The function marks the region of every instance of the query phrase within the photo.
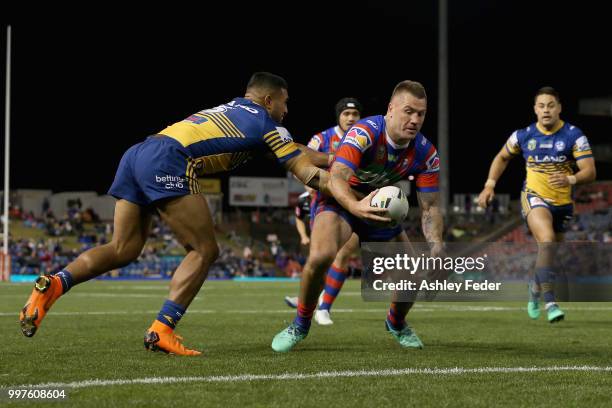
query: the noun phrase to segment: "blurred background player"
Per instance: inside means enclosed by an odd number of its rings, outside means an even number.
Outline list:
[[[529,290],[528,315],[533,319],[538,319],[540,315],[540,292],[543,295],[548,321],[552,323],[563,320],[564,313],[555,302],[553,286],[556,275],[553,269],[554,242],[562,242],[566,223],[573,215],[573,189],[575,185],[594,181],[596,176],[595,161],[587,138],[580,129],[559,119],[562,108],[558,92],[551,87],[543,87],[536,93],[534,109],[538,121],[525,128],[517,130],[510,136],[505,145],[496,156],[491,165],[485,186],[478,199],[479,205],[484,209],[493,200],[495,186],[511,159],[521,154],[526,162],[526,178],[521,194],[522,213],[530,230],[538,244],[538,255],[533,276],[530,280]]]
[[[218,256],[219,251],[207,202],[199,190],[198,176],[231,170],[245,162],[253,151],[267,151],[306,185],[316,188],[327,183],[327,173],[312,164],[307,154],[302,154],[286,129],[279,126],[287,112],[288,87],[285,80],[277,75],[261,72],[253,75],[248,83],[245,96],[211,109],[200,111],[129,148],[122,158],[109,193],[117,198],[114,216],[114,234],[111,242],[88,250],[57,274],[40,276],[37,280],[33,292],[20,313],[21,328],[24,335],[30,337],[35,334],[48,310],[57,299],[74,285],[84,282],[111,270],[124,266],[137,259],[148,237],[153,212],[158,212],[184,247],[187,253],[173,275],[170,285],[170,292],[157,317],[145,334],[145,347],[150,350],[185,355],[197,355],[202,353],[184,348],[174,329],[204,282],[210,266]]]
[[[300,237],[300,244],[307,247],[310,243],[310,239],[307,224],[309,218],[310,212],[310,203],[314,195],[314,191],[306,186],[306,191],[298,196],[298,203],[295,208],[295,216],[296,228]]]
[[[392,184],[407,178],[411,174],[415,175],[419,204],[421,209],[423,234],[431,245],[431,256],[438,256],[442,251],[443,220],[439,206],[438,178],[439,168],[439,159],[436,149],[420,132],[425,118],[427,103],[425,90],[419,82],[403,81],[394,88],[386,116],[379,115],[362,119],[349,130],[336,152],[330,175],[330,189],[334,197],[318,193],[312,212],[315,217],[312,230],[310,253],[302,274],[299,301],[295,321],[273,338],[272,349],[278,352],[287,352],[307,336],[325,273],[334,260],[337,251],[356,233],[362,241],[390,241],[404,243],[408,248],[409,240],[401,225],[393,227],[376,227],[366,221],[389,222],[389,218],[382,216],[386,211],[371,206],[370,202],[378,188]],[[423,343],[404,320],[413,302],[392,302],[385,323],[387,329],[403,348],[423,348]],[[358,201],[355,191],[366,197]]]
[[[319,300],[318,309],[313,316],[317,323],[323,325],[333,325],[330,314],[331,308],[343,285],[348,273],[349,257],[359,249],[359,239],[354,233],[351,238],[338,252],[326,275],[325,284]],[[314,135],[308,143],[308,147],[318,152],[327,153],[331,156],[335,153],[341,141],[348,129],[360,119],[363,109],[361,103],[355,98],[346,97],[339,100],[335,106],[336,119],[337,125]],[[296,225],[303,245],[308,245],[310,241],[304,220],[306,214],[310,215],[310,202],[303,193],[300,197],[304,197],[296,210]],[[298,298],[286,296],[285,301],[291,308],[297,308]],[[303,211],[308,204],[308,213]]]

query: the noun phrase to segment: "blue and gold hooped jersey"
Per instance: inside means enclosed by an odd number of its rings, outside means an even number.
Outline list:
[[[276,124],[263,107],[245,98],[236,98],[228,103],[198,112],[181,121],[171,125],[158,133],[177,140],[186,150],[195,163],[198,175],[210,174],[232,170],[247,161],[253,152],[270,150],[281,164],[300,153],[287,129]]]
[[[513,155],[522,154],[526,162],[526,178],[523,191],[537,195],[550,204],[558,206],[572,203],[572,186],[553,188],[548,181],[551,174],[560,172],[569,175],[573,174],[576,161],[593,156],[588,140],[580,129],[568,123],[561,121],[549,132],[535,123],[526,128],[515,131],[509,138],[506,144],[507,151]]]

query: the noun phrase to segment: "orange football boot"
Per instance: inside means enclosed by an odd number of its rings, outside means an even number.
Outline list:
[[[31,295],[19,315],[22,333],[27,337],[31,337],[35,334],[47,312],[53,304],[63,293],[63,289],[61,280],[58,276],[52,275],[42,275],[37,278]]]
[[[192,350],[185,348],[181,343],[182,337],[174,333],[174,330],[159,321],[155,320],[151,327],[146,331],[144,339],[144,345],[147,350],[154,351],[160,351],[169,354],[173,354],[187,356],[196,356],[202,354],[200,351]]]

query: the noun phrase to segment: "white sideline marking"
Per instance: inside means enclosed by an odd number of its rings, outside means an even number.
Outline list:
[[[106,289],[114,291],[119,290],[160,290],[167,291],[169,287],[169,280],[167,285],[127,285],[123,286],[119,285],[111,286],[104,286],[105,291]]]
[[[136,293],[124,294],[102,293],[73,293],[70,297],[87,297],[116,298],[160,298],[160,294],[144,294]],[[201,299],[197,295],[194,299],[195,300]]]
[[[61,316],[88,315],[128,315],[145,314],[158,313],[160,310],[150,310],[146,311],[100,311],[78,312],[54,312],[49,315],[56,316],[54,315]],[[190,314],[196,313],[197,314],[205,314],[224,313],[224,311],[204,310],[189,310]],[[20,312],[0,312],[0,317],[9,316],[17,316]],[[237,310],[233,313],[239,313]]]
[[[416,305],[411,313],[418,312],[438,312],[442,311],[465,312],[487,312],[510,311],[523,311],[527,308],[519,307],[474,306],[451,306],[429,305],[423,306]],[[295,309],[287,308],[281,309],[251,310],[228,310],[188,309],[188,314],[280,314],[295,313]],[[54,316],[91,315],[129,315],[159,313],[159,310],[148,310],[136,311],[133,310],[129,311],[98,311],[76,312],[54,312],[50,314]],[[387,310],[386,308],[376,309],[350,309],[334,308],[332,313],[383,313]],[[563,307],[564,310],[583,311],[612,311],[612,307]],[[0,317],[4,317],[9,316],[14,317],[19,314],[19,310],[8,312],[0,312]]]
[[[511,367],[449,368],[417,368],[347,371],[329,371],[314,373],[254,374],[246,374],[230,376],[200,376],[178,377],[156,377],[108,380],[95,379],[62,383],[56,382],[10,386],[12,388],[79,388],[142,384],[163,384],[196,382],[215,383],[225,383],[272,380],[294,380],[330,378],[365,377],[384,377],[406,375],[453,375],[499,373],[527,373],[575,371],[582,372],[612,372],[612,367],[608,366],[601,367],[595,366],[551,366],[549,367]]]
[[[188,309],[188,314],[272,314],[282,314],[295,313],[295,309],[286,308],[288,309],[274,310],[194,310]],[[147,311],[101,311],[79,312],[54,312],[50,315],[57,316],[92,315],[126,315],[147,314],[158,313],[160,310],[149,310]],[[334,313],[385,313],[388,309],[334,309]],[[20,313],[18,312],[0,312],[0,317],[4,317],[8,316],[15,317]],[[431,312],[436,311],[433,309],[428,309],[420,308],[418,312]]]

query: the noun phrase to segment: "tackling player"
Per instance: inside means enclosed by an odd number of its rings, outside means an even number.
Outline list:
[[[549,323],[553,323],[564,319],[564,313],[556,303],[553,287],[556,275],[553,269],[553,243],[562,241],[566,223],[573,215],[573,205],[572,192],[575,185],[594,181],[596,176],[595,161],[587,138],[580,129],[559,119],[562,108],[558,92],[550,87],[543,87],[536,93],[534,109],[538,121],[525,128],[517,130],[512,134],[492,162],[485,186],[478,198],[479,205],[484,209],[492,201],[496,184],[506,168],[510,160],[521,154],[526,162],[526,178],[521,195],[522,213],[530,230],[539,245],[534,276],[530,281],[529,288],[528,316],[533,319],[538,319],[540,315],[540,294],[542,293]]]
[[[199,192],[198,176],[232,170],[246,161],[254,151],[273,153],[276,159],[306,185],[315,188],[326,188],[328,173],[312,165],[307,154],[301,154],[288,131],[279,125],[287,113],[288,86],[284,79],[274,74],[260,72],[254,74],[249,81],[244,98],[236,98],[225,104],[193,114],[128,149],[122,158],[109,193],[117,198],[114,216],[114,234],[111,242],[86,251],[59,273],[38,277],[30,297],[20,313],[21,330],[26,337],[34,336],[51,305],[73,286],[134,261],[140,254],[149,234],[152,212],[158,212],[188,252],[174,273],[170,285],[170,292],[157,317],[145,334],[144,342],[146,349],[182,355],[197,355],[202,353],[184,347],[174,329],[205,280],[210,266],[216,259],[219,251],[209,210],[205,198]]]
[[[319,193],[313,210],[315,217],[311,238],[310,253],[302,275],[297,315],[293,323],[274,337],[271,348],[278,352],[287,352],[307,336],[325,272],[334,260],[337,250],[345,244],[354,232],[364,241],[393,241],[409,244],[408,238],[401,226],[391,227],[375,227],[364,221],[389,222],[389,218],[378,215],[385,212],[370,206],[370,201],[377,189],[406,178],[411,174],[415,175],[419,202],[422,214],[422,226],[425,237],[432,245],[432,256],[438,256],[442,250],[443,221],[439,205],[438,179],[439,159],[435,147],[420,133],[425,117],[427,102],[425,90],[419,82],[403,81],[396,86],[392,94],[386,115],[373,116],[361,120],[348,131],[338,149],[331,169],[330,186],[334,198]],[[423,348],[422,342],[404,319],[413,302],[392,302],[385,323],[387,329],[403,348]],[[354,190],[367,197],[357,200]]]

